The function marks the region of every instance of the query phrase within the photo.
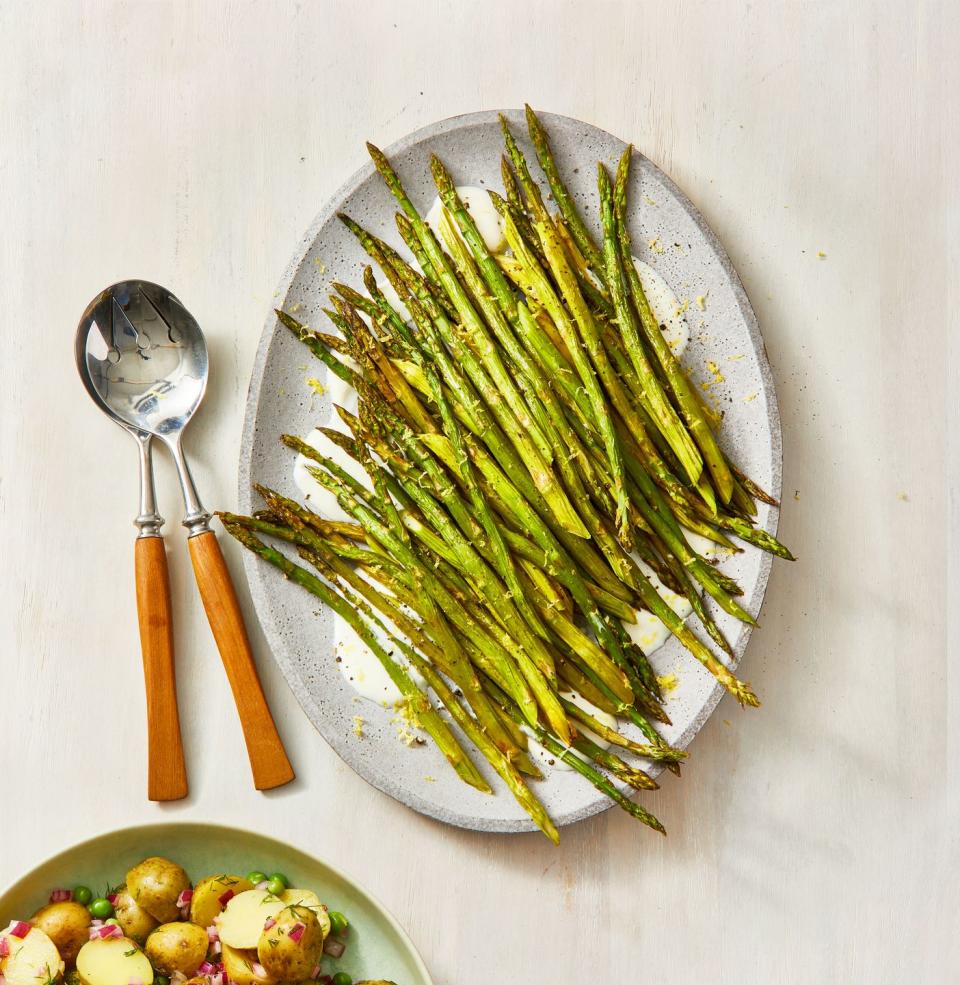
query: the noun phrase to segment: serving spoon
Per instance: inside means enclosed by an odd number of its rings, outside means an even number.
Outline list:
[[[145,280],[128,280],[113,285],[96,296],[84,313],[77,330],[75,354],[81,377],[100,408],[136,438],[141,452],[141,515],[136,522],[140,530],[136,544],[137,596],[148,705],[149,799],[176,799],[187,794],[177,707],[166,558],[153,493],[151,442],[155,437],[167,447],[176,465],[184,503],[189,552],[204,608],[222,658],[240,718],[256,789],[271,789],[291,781],[294,775],[263,693],[236,593],[214,532],[209,527],[210,516],[201,503],[183,450],[182,435],[204,396],[208,375],[208,353],[199,324],[169,290]]]

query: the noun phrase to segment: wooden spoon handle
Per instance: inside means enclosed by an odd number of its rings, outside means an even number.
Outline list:
[[[140,537],[135,542],[135,581],[147,704],[148,752],[148,798],[152,801],[169,801],[187,797],[188,789],[177,702],[169,579],[164,541],[160,536]]]
[[[256,788],[261,790],[274,788],[290,782],[295,775],[288,759],[265,698],[259,678],[236,594],[215,534],[208,530],[188,538],[189,549],[202,601],[230,683],[240,718]]]

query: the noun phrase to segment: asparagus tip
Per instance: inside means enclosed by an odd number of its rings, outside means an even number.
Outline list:
[[[759,699],[753,691],[749,684],[737,680],[731,691],[742,707],[759,707],[761,703]]]

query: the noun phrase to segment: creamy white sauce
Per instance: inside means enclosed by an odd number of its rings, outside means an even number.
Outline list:
[[[669,638],[671,633],[658,617],[645,610],[638,610],[636,623],[624,623],[631,640],[648,656],[661,647]],[[661,582],[654,571],[645,562],[637,560],[638,565],[661,597],[681,619],[686,619],[693,610],[686,597],[676,594]]]
[[[492,203],[486,189],[474,186],[457,186],[456,190],[461,200],[471,215],[490,253],[498,253],[505,249],[504,226],[503,220]],[[424,218],[442,244],[443,238],[440,232],[440,220],[443,204],[438,196]],[[453,224],[459,235],[459,231],[455,222]]]
[[[382,705],[392,706],[404,700],[401,692],[392,680],[381,662],[347,622],[339,617],[334,617],[335,651],[339,670],[358,696]],[[424,687],[424,681],[416,671],[408,665],[396,646],[379,627],[371,626],[371,631],[380,644],[420,687]],[[387,631],[403,639],[403,635],[389,619],[377,613]],[[413,615],[405,606],[406,614]],[[381,591],[391,594],[378,585]]]
[[[391,705],[402,700],[402,694],[390,678],[378,659],[344,619],[335,616],[335,653],[339,670],[358,696],[377,703]]]
[[[730,553],[729,550],[724,548],[715,542],[697,533],[682,529],[685,538],[691,549],[706,559],[711,560],[721,557]]]
[[[550,770],[572,771],[573,768],[548,750],[533,738],[529,738],[528,751],[531,759]],[[577,692],[563,692],[563,697],[579,707],[603,724],[615,731],[619,731],[617,718],[598,708]],[[603,749],[610,749],[611,743],[598,736],[590,730],[577,723],[576,728]]]
[[[633,261],[652,311],[663,330],[663,335],[675,356],[680,357],[688,345],[690,332],[679,301],[667,282],[657,270],[636,257],[632,257]]]
[[[303,495],[305,503],[315,512],[327,519],[339,521],[352,522],[352,518],[341,508],[334,494],[328,490],[311,475],[307,468],[317,467],[317,463],[299,453],[294,461],[293,480]],[[363,484],[370,489],[369,479],[361,466],[316,428],[304,439],[306,443],[328,457]],[[330,385],[331,397],[349,410],[356,412],[356,396],[352,401],[353,407],[344,399],[333,398],[334,387]],[[328,424],[331,429],[348,432],[337,414]]]
[[[648,657],[664,645],[671,635],[667,627],[653,614],[644,610],[637,612],[637,619],[635,623],[623,623],[631,639]],[[662,583],[653,570],[644,562],[635,557],[639,566],[658,593],[676,613],[684,620],[692,613],[692,606],[686,597],[675,593]],[[691,548],[707,560],[718,557],[722,548],[714,542],[698,534],[683,529],[684,536]]]

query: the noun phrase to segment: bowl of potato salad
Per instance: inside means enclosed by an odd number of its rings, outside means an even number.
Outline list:
[[[372,897],[333,866],[281,841],[237,829],[204,823],[174,823],[122,829],[88,840],[43,862],[0,896],[0,985],[384,985],[431,985],[430,976],[415,948],[395,919]]]

